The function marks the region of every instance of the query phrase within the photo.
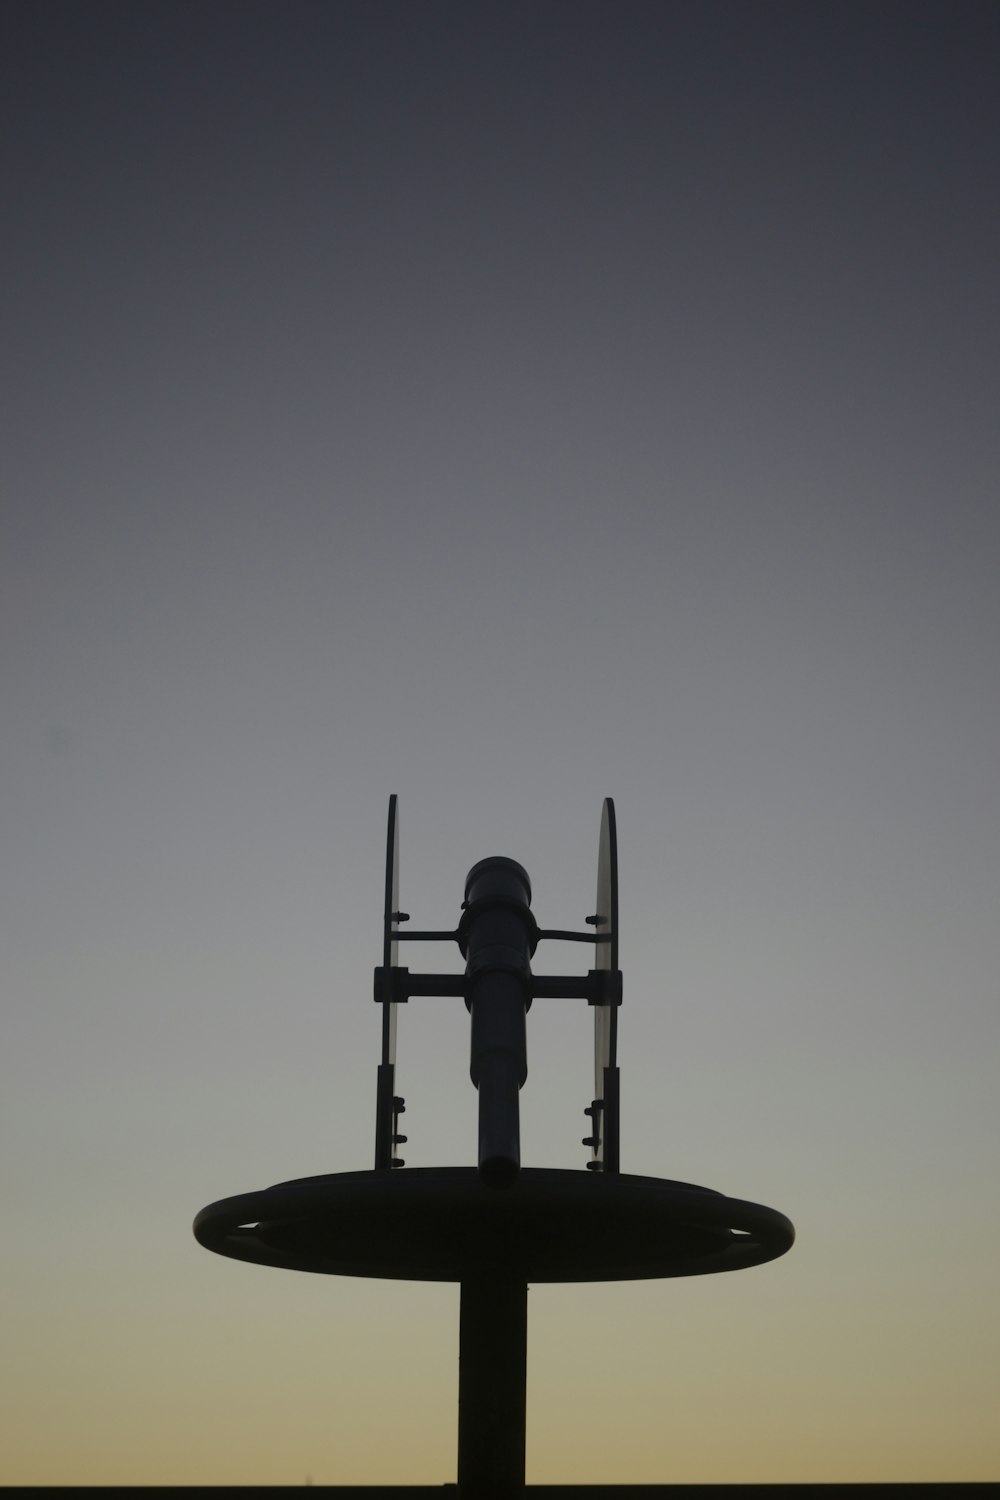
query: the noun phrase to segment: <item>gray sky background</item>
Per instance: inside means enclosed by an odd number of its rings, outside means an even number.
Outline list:
[[[979,2],[308,3],[14,0],[3,9],[2,896],[5,1334],[0,1373],[9,1432],[2,1483],[445,1482],[454,1472],[458,1289],[285,1275],[206,1256],[189,1227],[204,1202],[292,1177],[371,1164],[385,815],[391,791],[402,801],[402,904],[422,926],[452,926],[469,865],[494,852],[527,865],[542,926],[579,926],[592,907],[601,798],[617,800],[622,892],[623,1170],[690,1180],[781,1208],[800,1232],[787,1259],[734,1277],[531,1292],[529,1481],[987,1480],[997,1477],[997,1061],[1000,957],[998,353],[1000,10]],[[399,1024],[411,1165],[472,1162],[476,1127],[464,1006],[413,1001]],[[522,1097],[525,1162],[581,1168],[592,1037],[586,1006],[538,1001],[529,1016],[529,1079]],[[536,968],[583,968],[576,950],[551,947]],[[458,951],[430,949],[412,967],[459,966]]]

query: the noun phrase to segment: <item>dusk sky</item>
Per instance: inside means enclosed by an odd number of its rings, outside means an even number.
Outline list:
[[[1000,1087],[1000,5],[983,0],[7,0],[2,10],[2,711],[2,1306],[0,1484],[442,1483],[455,1479],[458,1287],[290,1274],[210,1256],[190,1224],[203,1204],[290,1178],[372,1165],[386,805],[401,798],[401,903],[420,927],[454,927],[471,864],[504,853],[529,869],[541,926],[580,927],[593,906],[601,799],[616,799],[621,881],[622,1170],[702,1184],[782,1210],[799,1236],[786,1258],[729,1276],[530,1290],[527,1479],[533,1483],[989,1480],[1000,1478]],[[398,1022],[409,1166],[474,1163],[476,1106],[464,1005],[412,1000]],[[521,1139],[526,1165],[584,1168],[593,1030],[585,1003],[537,1000],[530,1011]],[[584,950],[550,945],[535,956],[539,972],[585,970]],[[461,969],[458,949],[424,945],[410,967]]]

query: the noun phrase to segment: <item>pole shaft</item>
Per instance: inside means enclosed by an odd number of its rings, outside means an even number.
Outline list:
[[[484,1276],[461,1282],[458,1468],[459,1500],[521,1500],[525,1493],[525,1437],[527,1321],[527,1286],[522,1280]]]

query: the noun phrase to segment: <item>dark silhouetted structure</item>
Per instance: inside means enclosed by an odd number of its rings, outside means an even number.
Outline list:
[[[596,910],[584,932],[539,929],[532,912],[530,879],[519,863],[499,856],[477,863],[467,877],[460,921],[455,931],[403,932],[408,916],[399,909],[398,801],[393,795],[389,805],[382,964],[375,972],[375,998],[382,1008],[382,1054],[377,1083],[375,1169],[302,1179],[214,1203],[197,1214],[193,1231],[202,1245],[223,1255],[267,1265],[329,1274],[459,1282],[461,1287],[458,1489],[461,1500],[497,1500],[524,1494],[527,1283],[676,1277],[736,1270],[776,1258],[791,1248],[792,1224],[780,1212],[689,1184],[619,1173],[619,1085],[616,1022],[623,992],[618,960],[618,892],[615,812],[606,798],[601,819]],[[395,1091],[396,1006],[424,994],[462,997],[471,1015],[471,1075],[479,1094],[478,1168],[410,1168],[395,1154],[404,1102]],[[595,1087],[585,1113],[590,1120],[588,1171],[521,1168],[518,1095],[527,1075],[526,1016],[534,998],[584,998],[595,1014]],[[465,974],[414,974],[398,964],[398,942],[455,939],[466,962]],[[584,976],[534,976],[530,960],[542,939],[590,943],[596,963]]]

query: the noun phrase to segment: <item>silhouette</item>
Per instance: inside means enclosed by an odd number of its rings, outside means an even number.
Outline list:
[[[399,799],[391,796],[388,817],[382,964],[375,972],[375,998],[382,1007],[382,1057],[377,1069],[375,1169],[307,1178],[212,1203],[196,1216],[193,1233],[204,1247],[239,1260],[328,1274],[459,1282],[461,1287],[458,1449],[458,1493],[462,1500],[499,1500],[524,1494],[527,1283],[636,1279],[710,1274],[753,1266],[785,1254],[795,1238],[792,1224],[778,1211],[685,1183],[620,1173],[617,1017],[624,989],[618,963],[617,835],[613,801],[605,799],[601,817],[596,912],[585,920],[590,932],[539,929],[532,911],[529,874],[512,859],[496,855],[476,863],[466,879],[460,922],[454,931],[401,931],[408,918],[399,906]],[[479,1096],[477,1168],[409,1168],[395,1153],[405,1101],[395,1093],[395,1006],[422,995],[463,997],[471,1017],[471,1075]],[[518,1094],[527,1076],[526,1014],[535,998],[584,998],[595,1012],[594,1095],[584,1111],[590,1122],[588,1171],[521,1167]],[[454,939],[467,965],[463,974],[415,974],[398,963],[398,942]],[[590,943],[596,964],[584,975],[534,976],[530,960],[542,940]]]

